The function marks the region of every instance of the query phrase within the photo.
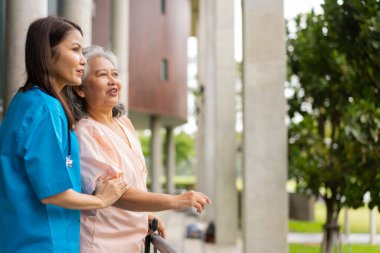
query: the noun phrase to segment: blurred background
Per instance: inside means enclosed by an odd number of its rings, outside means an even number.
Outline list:
[[[124,86],[122,101],[128,108],[128,115],[138,132],[149,170],[148,185],[151,191],[175,194],[185,190],[196,189],[208,195],[214,201],[201,216],[192,210],[159,213],[168,228],[168,242],[181,252],[243,252],[247,253],[380,252],[380,236],[376,235],[380,224],[378,209],[380,203],[379,146],[380,114],[378,94],[380,86],[380,0],[99,0],[0,0],[0,122],[12,97],[25,80],[24,49],[27,28],[33,20],[49,15],[66,17],[79,24],[84,31],[85,45],[97,44],[111,50],[118,56],[120,77]]]

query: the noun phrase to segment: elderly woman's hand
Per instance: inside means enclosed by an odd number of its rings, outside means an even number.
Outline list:
[[[166,238],[166,231],[164,225],[162,221],[159,217],[154,216],[154,214],[152,213],[148,213],[148,220],[150,224],[154,218],[157,219],[158,223],[157,230],[158,233],[161,237]],[[149,234],[154,232],[155,231],[149,230]]]
[[[129,188],[128,184],[126,183],[122,177],[120,178],[111,178],[107,176],[104,176],[99,178],[96,188],[95,195],[101,199],[103,203],[102,208],[108,207],[118,200]]]
[[[179,210],[189,207],[194,207],[197,211],[198,213],[202,213],[203,209],[204,211],[205,204],[211,204],[211,200],[204,194],[203,193],[192,190],[179,195],[174,196],[176,197],[176,209]]]

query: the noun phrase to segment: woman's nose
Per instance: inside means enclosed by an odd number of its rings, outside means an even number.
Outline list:
[[[82,65],[86,65],[87,63],[87,61],[83,54],[81,52],[80,61],[81,66]]]
[[[117,84],[118,80],[118,78],[112,75],[111,74],[109,78],[109,82],[112,86],[113,85]]]

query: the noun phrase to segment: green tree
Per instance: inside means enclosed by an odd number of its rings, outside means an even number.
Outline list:
[[[181,132],[174,134],[175,141],[176,163],[177,168],[182,165],[187,164],[191,167],[191,162],[195,156],[195,138],[191,135],[184,132]],[[139,138],[142,148],[143,153],[149,167],[150,157],[150,134],[145,133],[143,132],[139,132]],[[166,155],[164,152],[163,159],[163,163],[166,159]],[[161,139],[166,140],[165,135],[163,134]],[[163,145],[163,151],[166,144],[164,140]],[[188,170],[186,174],[189,174]]]
[[[176,165],[180,165],[181,163],[186,162],[190,160],[195,157],[195,137],[184,132],[180,132],[180,133],[175,135],[175,139],[176,159]]]
[[[338,215],[343,206],[356,208],[363,205],[363,195],[367,192],[371,193],[370,208],[380,205],[380,174],[379,158],[380,104],[379,94],[380,62],[379,52],[380,34],[380,3],[376,0],[356,0],[346,1],[326,0],[323,6],[324,14],[318,15],[313,12],[295,18],[296,32],[288,36],[288,89],[294,93],[288,100],[289,130],[289,176],[296,179],[298,191],[317,195],[324,200],[327,212],[322,245],[323,252],[331,253],[335,241],[339,236]]]

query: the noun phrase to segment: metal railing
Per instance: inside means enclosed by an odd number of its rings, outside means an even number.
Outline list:
[[[158,221],[155,217],[149,224],[149,228],[154,232],[145,237],[145,253],[150,253],[151,248],[151,244],[152,244],[154,253],[160,252],[163,253],[179,253],[179,252],[175,250],[172,246],[168,244],[166,240],[156,233],[154,233],[158,228]]]
[[[156,233],[151,233],[153,234],[146,236],[149,237],[150,242],[145,249],[145,253],[150,253],[151,245],[149,244],[152,244],[154,253],[160,252],[161,253],[179,253],[178,251],[174,249],[171,245],[167,244],[169,243],[159,235]],[[146,240],[148,239],[147,237]]]

